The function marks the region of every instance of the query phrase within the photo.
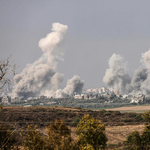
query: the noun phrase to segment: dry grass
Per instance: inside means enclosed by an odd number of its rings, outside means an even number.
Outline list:
[[[141,133],[143,132],[144,126],[145,125],[127,125],[125,126],[117,126],[107,127],[106,130],[106,134],[108,138],[108,143],[116,143],[116,144],[120,142],[123,143],[121,142],[125,141],[127,136],[131,133],[136,130],[140,132]]]
[[[107,126],[106,129],[106,135],[108,139],[107,145],[108,143],[108,145],[111,144],[116,144],[116,146],[110,146],[109,145],[108,150],[111,150],[115,148],[122,148],[123,144],[123,143],[126,139],[127,136],[131,133],[136,130],[140,132],[140,135],[143,131],[144,127],[144,125],[128,125],[124,126]],[[75,132],[76,132],[76,128],[74,127],[69,127],[71,130],[71,136],[75,142],[76,138],[77,140],[77,136]],[[47,131],[46,128],[40,128],[39,131],[45,135],[47,135]],[[117,144],[120,143],[120,146]]]
[[[128,125],[124,126],[112,126],[106,127],[106,134],[108,138],[108,143],[111,143],[118,144],[119,142],[123,143],[121,142],[125,141],[127,136],[131,133],[136,130],[140,132],[141,133],[143,132],[144,126],[145,125]],[[71,130],[71,136],[75,141],[77,138],[76,132],[75,134],[76,128],[74,127],[69,127]],[[47,133],[47,132],[46,128],[42,128],[38,130],[41,131],[45,136]]]
[[[109,110],[114,111],[126,112],[130,112],[143,113],[146,111],[149,111],[150,109],[150,105],[146,106],[139,106],[125,107],[115,108],[109,109],[105,109],[109,111]]]

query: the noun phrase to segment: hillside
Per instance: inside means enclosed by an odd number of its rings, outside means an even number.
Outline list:
[[[96,119],[99,119],[108,126],[129,125],[136,125],[143,124],[143,120],[140,113],[139,114],[133,113],[121,113],[118,111],[110,111],[102,110],[96,111],[78,108],[74,108],[54,107],[3,107],[3,108],[0,112],[0,122],[2,123],[6,123],[16,128],[16,127],[20,128],[21,127],[27,127],[27,125],[31,124],[35,124],[39,126],[40,127],[48,125],[50,122],[54,122],[56,118],[62,119],[67,125],[72,126],[74,121],[77,117],[81,119],[84,114],[89,114]]]

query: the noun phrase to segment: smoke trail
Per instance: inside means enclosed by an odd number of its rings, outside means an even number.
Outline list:
[[[28,64],[24,70],[19,74],[17,74],[14,78],[15,85],[13,87],[12,96],[24,96],[25,98],[30,97],[38,96],[46,90],[50,90],[52,89],[57,90],[57,89],[59,85],[63,80],[63,75],[56,72],[58,61],[58,60],[63,58],[61,57],[65,54],[63,50],[58,48],[63,40],[64,37],[67,32],[68,28],[66,25],[63,25],[59,23],[53,23],[52,26],[52,32],[50,33],[44,38],[39,41],[39,46],[42,50],[43,51],[43,55],[36,61],[32,64]]]
[[[128,74],[128,71],[127,64],[121,56],[116,54],[113,54],[109,60],[109,69],[106,70],[105,75],[103,79],[103,82],[107,84],[109,86],[111,86],[115,89],[114,90],[119,92],[120,93],[128,93],[130,90],[130,84],[131,80]]]

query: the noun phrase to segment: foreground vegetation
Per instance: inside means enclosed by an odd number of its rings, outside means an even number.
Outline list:
[[[118,111],[108,111],[102,110],[98,111],[94,111],[76,108],[62,108],[56,107],[50,108],[38,107],[22,108],[24,107],[8,108],[4,107],[0,109],[0,143],[1,149],[20,149],[31,150],[29,149],[42,150],[46,149],[53,150],[67,150],[72,149],[81,150],[87,149],[91,150],[106,149],[110,149],[119,148],[127,150],[145,150],[150,149],[150,128],[149,124],[150,120],[150,112],[146,112],[145,114],[127,113],[121,113]],[[146,123],[142,132],[136,131],[129,134],[124,142],[116,143],[108,143],[109,135],[110,134],[106,134],[107,126],[115,126],[119,124],[119,121],[122,125],[135,124],[141,124]],[[75,133],[76,137],[72,134],[72,128],[75,129]],[[46,132],[42,132],[41,128],[42,129],[46,129]],[[43,120],[45,116],[45,121]],[[16,121],[14,120],[16,117]]]

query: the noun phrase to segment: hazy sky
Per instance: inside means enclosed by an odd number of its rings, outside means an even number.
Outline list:
[[[18,73],[20,73],[27,63],[32,63],[42,55],[42,52],[38,45],[39,40],[51,32],[52,23],[57,22],[68,25],[68,33],[66,37],[65,42],[62,46],[66,51],[64,58],[64,61],[60,61],[58,67],[58,72],[64,73],[64,80],[62,87],[66,84],[67,79],[71,79],[73,75],[79,75],[85,82],[85,88],[89,88],[100,87],[104,85],[103,81],[103,77],[108,66],[108,60],[113,53],[119,54],[124,57],[126,61],[128,61],[130,75],[132,75],[134,71],[140,64],[141,54],[150,49],[150,8],[150,1],[144,0],[81,0],[31,0],[14,0],[12,1],[0,0],[0,58],[6,58],[11,54],[17,65],[19,66]]]

